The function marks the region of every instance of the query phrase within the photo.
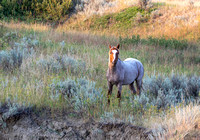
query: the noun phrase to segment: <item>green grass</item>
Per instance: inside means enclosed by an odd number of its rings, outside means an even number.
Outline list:
[[[169,48],[173,49],[182,50],[189,48],[194,47],[193,49],[198,47],[194,44],[190,43],[186,40],[178,40],[173,38],[171,39],[166,39],[163,37],[159,38],[149,37],[147,39],[143,39],[138,35],[139,36],[134,36],[133,34],[132,38],[122,38],[120,37],[119,39],[121,44],[126,45],[140,45],[138,44],[147,45],[159,47]]]
[[[90,23],[90,28],[94,30],[95,29],[105,29],[110,27],[114,29],[120,28],[125,29],[133,28],[131,27],[136,24],[138,24],[137,23],[136,18],[137,14],[140,13],[142,17],[140,19],[137,19],[138,20],[139,20],[140,24],[147,22],[150,18],[150,15],[152,11],[156,10],[156,8],[151,8],[151,9],[147,11],[143,9],[141,9],[137,7],[130,7],[118,13],[109,14],[101,16],[93,16],[92,21],[91,25]],[[87,19],[85,23],[86,25],[87,23]]]

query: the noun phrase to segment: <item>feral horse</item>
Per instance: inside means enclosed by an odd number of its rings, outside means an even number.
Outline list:
[[[120,106],[121,95],[122,85],[129,85],[129,87],[131,91],[134,95],[136,92],[139,96],[141,91],[142,85],[142,80],[144,73],[144,69],[142,64],[139,60],[132,58],[128,58],[123,61],[122,62],[119,58],[119,49],[120,45],[118,44],[117,46],[113,46],[109,45],[109,60],[107,73],[106,78],[107,76],[108,86],[108,104],[110,104],[110,97],[112,93],[113,85],[116,85],[118,89],[117,97],[119,100],[119,104]],[[134,87],[134,82],[136,82],[137,92],[136,91]]]

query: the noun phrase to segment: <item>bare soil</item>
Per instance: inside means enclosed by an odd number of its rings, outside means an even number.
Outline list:
[[[0,108],[0,140],[30,140],[28,139],[35,140],[55,139],[78,140],[91,140],[89,139],[102,140],[108,139],[112,140],[125,139],[144,140],[149,139],[148,136],[151,135],[151,131],[145,128],[131,125],[124,123],[102,122],[98,122],[91,118],[86,119],[75,113],[74,116],[80,116],[78,117],[72,117],[72,113],[65,114],[59,115],[53,115],[45,110],[40,112],[33,111],[29,108],[19,109],[13,113],[9,114],[5,120],[5,114],[9,112],[9,107],[6,105]]]
[[[102,122],[96,121],[92,118],[85,118],[80,114],[73,112],[69,112],[59,113],[47,111],[49,110],[45,108],[39,111],[32,108],[20,108],[12,113],[10,113],[8,104],[0,107],[0,140],[44,140],[48,139],[53,140],[57,139],[72,140],[141,140],[156,139],[151,130],[143,127],[135,126],[126,123],[120,122],[121,123],[113,122]],[[200,127],[198,124],[195,129],[187,134],[184,139],[187,140],[200,140]],[[6,112],[8,117],[5,117]]]

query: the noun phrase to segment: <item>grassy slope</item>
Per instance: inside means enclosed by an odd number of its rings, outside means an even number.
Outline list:
[[[84,16],[78,15],[72,16],[70,20],[68,20],[65,24],[58,27],[58,30],[70,30],[87,31],[94,32],[100,34],[113,35],[117,37],[121,36],[125,37],[135,35],[139,35],[143,38],[146,38],[150,36],[159,37],[163,36],[167,38],[186,39],[192,41],[199,41],[200,28],[199,7],[178,7],[174,6],[166,5],[162,3],[155,3],[152,9],[146,10],[142,10],[136,7],[130,7],[120,11],[120,12],[109,14],[104,14],[103,16],[95,15],[88,18]]]

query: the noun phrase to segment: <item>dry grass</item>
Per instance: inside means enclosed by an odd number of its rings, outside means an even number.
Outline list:
[[[38,31],[46,31],[52,28],[48,25],[47,24],[35,23],[25,24],[27,23],[19,22],[12,21],[10,22],[5,22],[7,23],[3,22],[2,21],[3,26],[13,29],[24,29]]]
[[[200,37],[200,12],[199,7],[192,7],[187,5],[186,7],[178,6],[170,6],[166,5],[168,6],[161,6],[156,12],[160,15],[155,18],[150,19],[148,22],[140,26],[132,24],[134,25],[126,28],[128,28],[129,29],[125,30],[124,29],[119,27],[118,29],[112,28],[116,24],[111,22],[110,23],[107,28],[99,30],[91,30],[90,25],[94,22],[91,17],[90,19],[88,16],[81,15],[77,15],[68,20],[64,25],[62,25],[58,26],[58,30],[62,31],[65,30],[71,30],[88,31],[94,33],[100,34],[111,35],[118,37],[119,36],[127,37],[127,36],[131,37],[133,35],[139,35],[143,38],[145,38],[151,36],[155,37],[159,37],[163,36],[167,38],[183,39],[187,39],[191,41],[197,41]],[[115,5],[115,7],[108,8],[107,11],[105,9],[104,14],[105,14],[109,12],[118,12],[128,7],[132,4],[138,3],[134,0],[128,3],[128,1],[124,0],[119,0],[118,5]]]
[[[102,14],[109,13],[118,12],[132,5],[137,3],[137,0],[128,0],[106,1],[99,1],[95,0],[94,3],[90,4],[86,7],[85,11],[81,12],[76,15],[72,16],[67,22],[62,25],[58,25],[54,30],[61,32],[71,32],[75,30],[81,31],[83,32],[96,34],[103,35],[111,35],[116,37],[121,36],[125,37],[135,35],[139,35],[144,38],[151,36],[155,37],[159,37],[163,36],[167,38],[183,39],[187,39],[191,41],[197,41],[200,37],[200,12],[199,8],[192,7],[161,6],[157,11],[161,16],[156,17],[155,19],[151,19],[149,22],[144,25],[140,26],[130,26],[125,32],[124,28],[112,29],[113,23],[110,24],[108,28],[100,30],[91,30],[90,27],[91,22],[93,22],[89,17],[89,15],[98,14],[98,13]],[[35,31],[45,31],[53,29],[49,25],[45,24],[39,24],[35,23],[29,24],[12,22],[8,23],[4,23],[5,26],[10,28],[17,29],[32,29]],[[97,8],[95,8],[95,5],[100,3],[107,2],[104,7],[101,5]],[[183,3],[177,0],[176,0],[177,3]],[[185,4],[190,0],[185,0]],[[168,2],[167,0],[163,0],[163,2]],[[176,1],[168,1],[170,2],[174,2]],[[109,3],[113,3],[110,6]],[[195,1],[195,3],[197,2],[199,1]]]
[[[78,12],[79,17],[80,15],[86,18],[87,18],[93,15],[102,15],[106,13],[112,13],[119,12],[119,11],[136,4],[138,3],[138,0],[89,0],[89,2],[88,3],[84,5],[84,9],[82,11]]]
[[[162,16],[159,17],[150,21],[148,26],[140,27],[141,26],[136,27],[129,31],[128,35],[137,34],[138,34],[144,37],[150,36],[157,37],[164,36],[168,38],[184,39],[193,40],[197,40],[199,39],[200,29],[200,10],[197,8],[189,9],[191,8],[179,7],[180,8],[174,7],[161,7],[163,8],[158,11]]]
[[[163,2],[167,4],[178,6],[188,6],[192,4],[192,5],[196,7],[200,7],[200,1],[198,0],[152,0],[152,2]]]
[[[154,117],[149,121],[148,122],[150,126],[154,131],[153,131],[156,136],[160,139],[184,139],[184,138],[186,135],[197,127],[200,122],[200,105],[197,104],[195,105],[190,104],[190,105],[182,107],[171,108],[170,110],[165,117],[161,116],[157,117]]]

